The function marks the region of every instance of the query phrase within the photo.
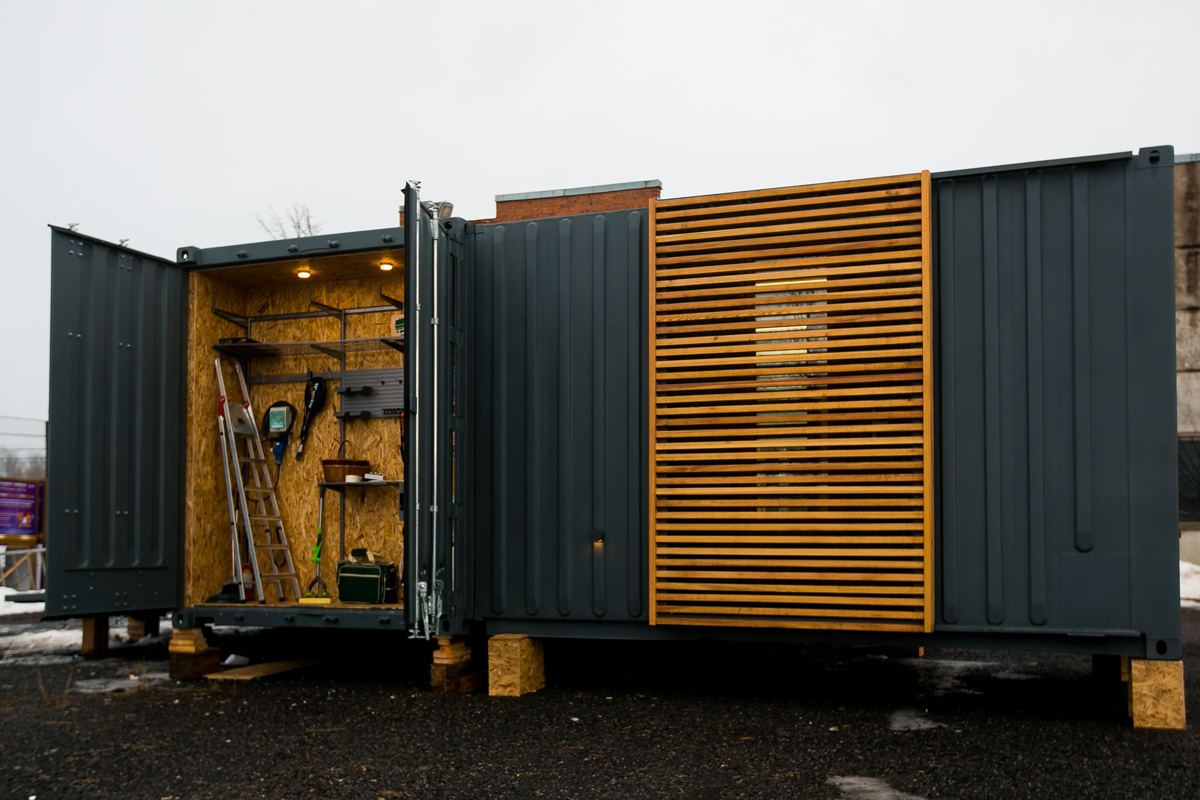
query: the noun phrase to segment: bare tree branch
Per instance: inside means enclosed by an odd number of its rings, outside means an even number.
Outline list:
[[[273,207],[269,207],[269,214],[265,219],[260,215],[255,215],[256,220],[261,228],[265,231],[274,239],[298,238],[317,235],[321,230],[324,224],[314,221],[311,211],[305,202],[294,202],[290,207],[286,209],[282,217]]]

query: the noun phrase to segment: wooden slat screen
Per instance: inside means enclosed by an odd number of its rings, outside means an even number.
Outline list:
[[[927,174],[663,201],[653,205],[651,237],[651,624],[910,631],[932,630],[932,402],[929,178]]]

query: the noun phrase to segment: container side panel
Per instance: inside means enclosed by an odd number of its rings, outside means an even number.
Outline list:
[[[646,443],[645,346],[646,212],[630,211],[476,227],[473,341],[474,491],[471,510],[477,586],[476,618],[588,621],[625,621],[646,619],[645,516]]]
[[[936,535],[939,572],[936,629],[1128,634],[1133,630],[1166,643],[1148,656],[1177,652],[1179,623],[1174,492],[1173,370],[1170,148],[1160,148],[1154,165],[1148,150],[1139,156],[935,177],[937,318],[940,454]]]
[[[51,319],[51,383],[48,467],[48,616],[78,616],[172,609],[177,605],[182,514],[182,428],[184,416],[183,329],[186,323],[184,273],[175,264],[56,228],[52,232]]]

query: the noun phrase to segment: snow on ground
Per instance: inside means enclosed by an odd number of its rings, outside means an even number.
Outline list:
[[[8,599],[9,596],[18,592],[14,589],[0,586],[0,616],[20,614],[40,614],[44,613],[44,603],[19,603],[13,602]]]
[[[1186,561],[1180,561],[1180,588],[1181,604],[1185,607],[1200,608],[1200,566]]]

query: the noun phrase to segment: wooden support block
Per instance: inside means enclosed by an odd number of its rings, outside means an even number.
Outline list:
[[[146,637],[145,624],[143,620],[133,617],[129,617],[127,621],[126,629],[129,641],[134,643],[141,640]]]
[[[525,635],[515,634],[501,634],[490,637],[488,644],[488,691],[491,696],[518,696],[537,691],[545,687],[544,662],[542,642]]]
[[[439,693],[468,693],[480,688],[485,674],[474,662],[472,649],[463,637],[437,637],[438,647],[434,652],[430,683],[431,689]]]
[[[1095,680],[1105,683],[1117,684],[1123,680],[1122,673],[1122,658],[1116,655],[1100,654],[1092,654],[1092,673]]]
[[[145,615],[133,616],[128,617],[126,626],[129,642],[136,642],[148,636],[158,636],[160,632],[160,617],[156,614],[149,614]]]
[[[218,671],[220,667],[220,654],[218,649],[210,648],[198,653],[170,651],[168,655],[169,661],[169,675],[174,680],[197,680],[211,673]]]
[[[202,628],[174,628],[172,634],[168,649],[171,654],[176,652],[193,654],[207,650],[208,646]]]
[[[1173,730],[1186,730],[1186,718],[1183,662],[1139,659],[1130,659],[1129,701],[1130,714],[1135,728]]]
[[[477,669],[459,676],[448,677],[440,683],[432,683],[431,688],[435,693],[456,694],[465,694],[474,692],[481,688],[486,681],[488,675],[482,670]]]
[[[81,652],[84,657],[101,657],[108,652],[109,626],[109,619],[106,615],[102,617],[86,617],[83,621],[83,631]]]

